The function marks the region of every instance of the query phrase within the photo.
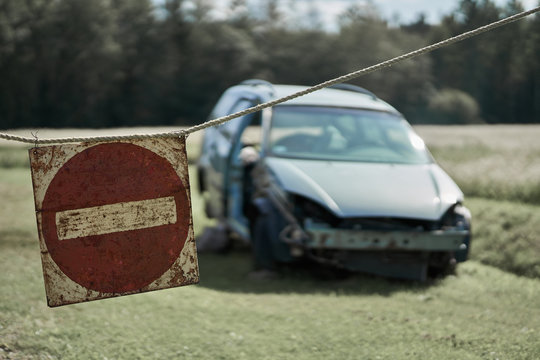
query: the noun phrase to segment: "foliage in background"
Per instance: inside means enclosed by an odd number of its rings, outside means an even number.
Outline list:
[[[479,107],[475,99],[463,91],[454,89],[443,89],[431,97],[428,106],[429,122],[439,124],[472,124],[482,122],[479,116]]]
[[[482,118],[489,123],[530,123],[540,121],[538,106],[540,99],[540,70],[539,66],[540,50],[540,38],[538,30],[540,25],[540,15],[523,22],[517,22],[439,51],[432,53],[434,78],[434,85],[438,88],[448,87],[461,90],[472,96],[479,104]],[[509,0],[505,7],[499,8],[493,2],[484,0],[461,0],[458,10],[443,18],[441,25],[433,28],[431,34],[432,39],[437,41],[469,30],[523,10],[521,3],[515,0]]]
[[[167,0],[157,8],[151,0],[57,0],[0,0],[0,115],[2,128],[33,127],[109,127],[113,126],[191,124],[204,121],[217,97],[226,88],[244,79],[256,77],[275,82],[311,85],[378,62],[506,16],[522,9],[519,1],[511,0],[505,7],[497,7],[491,0],[461,0],[459,6],[438,25],[426,24],[423,17],[410,24],[390,25],[371,3],[352,6],[341,16],[337,32],[325,32],[317,22],[318,16],[314,7],[307,19],[288,20],[280,11],[276,0],[265,0],[257,13],[246,4],[246,0],[230,0],[225,19],[217,20],[211,16],[212,2],[199,0]],[[482,120],[489,122],[527,123],[540,121],[540,16],[536,15],[498,30],[359,79],[355,83],[369,88],[394,105],[414,123],[458,122],[467,123]],[[457,98],[459,109],[452,111],[451,106]],[[445,89],[454,89],[453,97]]]

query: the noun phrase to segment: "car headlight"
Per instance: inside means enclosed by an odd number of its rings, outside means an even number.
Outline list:
[[[339,219],[327,209],[315,202],[309,199],[299,195],[291,196],[291,198],[294,205],[294,213],[296,218],[300,220],[300,223],[303,223],[305,219],[309,218],[316,222],[328,224],[332,226],[337,226]]]
[[[456,228],[460,230],[466,230],[470,229],[471,214],[469,210],[461,204],[458,203],[448,209],[441,219],[440,224],[441,228]]]

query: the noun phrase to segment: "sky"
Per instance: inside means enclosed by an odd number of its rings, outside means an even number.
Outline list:
[[[418,19],[418,14],[423,13],[425,14],[429,23],[437,23],[442,16],[449,13],[458,6],[460,0],[373,0],[372,2],[379,8],[384,18],[391,20],[398,15],[400,22],[410,22]],[[299,3],[303,3],[308,4],[310,1],[316,3],[319,10],[324,17],[323,21],[327,26],[331,26],[335,21],[336,16],[353,4],[359,4],[363,2],[362,0],[295,0]],[[537,6],[537,0],[521,0],[526,10]],[[493,0],[498,5],[503,5],[507,3],[507,0]]]
[[[460,0],[370,0],[377,7],[384,18],[392,22],[406,23],[411,22],[417,19],[420,13],[425,13],[427,23],[438,23],[442,16],[448,14],[458,6]],[[337,30],[337,16],[354,4],[361,5],[368,0],[281,0],[283,13],[291,12],[291,4],[294,4],[293,8],[296,15],[306,13],[314,7],[318,10],[320,16],[319,20],[328,31]],[[219,17],[223,17],[227,13],[226,9],[232,0],[207,0],[217,9],[213,12]],[[520,0],[526,10],[533,8],[538,5],[538,0]],[[258,9],[260,6],[260,0],[247,0],[253,9]],[[492,0],[499,6],[506,4],[509,0]],[[153,0],[159,2],[164,0]]]

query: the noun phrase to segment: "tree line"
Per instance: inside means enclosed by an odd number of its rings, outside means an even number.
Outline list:
[[[340,15],[337,31],[325,31],[315,7],[302,18],[291,16],[274,0],[261,0],[255,11],[246,0],[230,0],[226,11],[218,17],[214,16],[212,2],[207,0],[164,0],[159,4],[149,0],[0,0],[0,123],[2,128],[33,127],[100,127],[146,125],[188,125],[202,122],[223,90],[247,78],[260,78],[276,83],[312,85],[376,63],[524,10],[519,1],[511,0],[502,7],[489,0],[461,0],[455,10],[443,17],[439,24],[428,24],[423,14],[411,23],[397,23],[384,19],[373,4],[353,5]],[[499,29],[352,81],[374,92],[405,114],[412,123],[540,123],[540,16],[536,15]],[[294,2],[290,2],[290,12],[294,14]]]

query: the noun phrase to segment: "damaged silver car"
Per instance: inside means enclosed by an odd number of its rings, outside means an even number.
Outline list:
[[[233,233],[253,245],[255,263],[259,268],[273,269],[281,263],[308,260],[349,270],[405,279],[425,280],[427,276],[448,273],[457,263],[467,260],[470,244],[470,211],[463,206],[463,194],[455,183],[435,162],[421,139],[397,110],[365,89],[347,84],[342,84],[304,96],[256,113],[244,116],[205,131],[198,171],[200,191],[204,194],[207,216],[218,218]],[[275,85],[259,80],[250,80],[226,90],[216,105],[209,118],[221,117],[305,89],[299,86]]]

